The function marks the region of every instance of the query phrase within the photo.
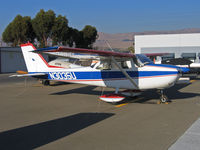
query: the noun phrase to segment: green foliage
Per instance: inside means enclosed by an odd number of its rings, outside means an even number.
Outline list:
[[[129,46],[131,47],[128,47],[128,49],[131,53],[135,53],[135,50],[133,46]]]
[[[79,37],[80,39],[79,32],[77,29],[72,29],[74,28],[69,27],[68,32],[69,37],[66,39],[67,44],[71,47],[75,45],[77,46],[75,47],[79,47],[80,46],[79,41],[80,41]]]
[[[92,48],[92,45],[95,41],[97,37],[97,32],[96,28],[88,25],[87,26],[86,25],[82,31],[78,31],[77,29],[69,28],[68,32],[70,36],[70,37],[67,38],[67,43],[69,46],[73,46],[74,43],[76,47],[81,48]]]
[[[14,37],[12,35],[12,31],[13,33],[12,28],[13,30],[12,25],[12,21],[6,28],[3,33],[2,35],[3,41],[7,43],[11,43],[14,42]]]
[[[68,21],[66,17],[65,16],[57,15],[59,16],[55,18],[54,24],[52,28],[52,35],[53,45],[57,45],[58,43],[62,43],[64,46],[66,43],[66,42],[70,37],[69,29],[68,25]]]
[[[83,44],[84,48],[92,48],[92,44],[96,41],[97,37],[97,32],[96,28],[89,25],[86,25],[82,31],[81,32],[82,35],[81,36],[83,37],[84,45]]]
[[[28,41],[32,43],[33,43],[36,37],[36,35],[33,29],[31,17],[29,16],[25,16],[24,18],[24,22],[25,21],[27,26],[26,35],[26,40],[24,42]]]
[[[31,18],[27,16],[23,17],[21,15],[17,15],[13,21],[7,26],[3,33],[3,41],[7,43],[12,43],[13,45],[14,46],[22,44],[20,43],[25,43],[29,41],[33,43],[36,39],[40,44],[40,47],[48,47],[47,43],[48,39],[52,39],[52,44],[55,45],[60,45],[60,44],[78,47],[83,48],[92,48],[92,45],[95,41],[97,37],[97,32],[96,28],[89,25],[87,25],[80,31],[71,27],[68,26],[68,21],[66,17],[61,15],[56,16],[56,15],[53,10],[44,11],[42,8],[31,21]]]
[[[35,35],[32,28],[31,22],[31,18],[27,16],[25,17],[20,16],[22,15],[17,15],[13,21],[8,25],[3,33],[3,41],[7,43],[13,43],[13,46],[19,45],[28,41],[33,41],[35,37]]]
[[[54,11],[50,10],[49,10],[45,12],[42,8],[37,14],[33,20],[32,21],[33,28],[36,34],[36,37],[37,39],[40,43],[40,47],[46,47],[47,45],[47,40],[48,38],[52,38],[52,27],[54,26],[54,22],[56,17]]]

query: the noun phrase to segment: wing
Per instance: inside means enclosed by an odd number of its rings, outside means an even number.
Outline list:
[[[120,71],[122,71],[122,72],[126,77],[134,86],[138,88],[138,86],[136,82],[129,76],[127,72],[123,69],[122,68],[117,62],[115,58],[116,58],[116,57],[121,59],[122,58],[132,58],[136,56],[135,54],[127,53],[116,52],[110,51],[95,50],[91,49],[74,48],[65,47],[61,46],[62,47],[54,47],[39,49],[32,52],[40,53],[43,52],[43,53],[46,52],[69,52],[85,54],[94,54],[99,56],[108,57],[113,61]]]
[[[154,56],[161,56],[169,54],[170,53],[147,53],[143,55],[146,55],[147,57]]]
[[[97,56],[93,54],[94,55],[84,54],[77,53],[67,52],[41,52],[47,54],[48,55],[59,56],[57,57],[71,58],[83,60],[87,59],[85,60],[91,60],[98,59],[98,57]]]
[[[111,51],[96,50],[92,49],[75,48],[72,48],[61,46],[59,47],[54,47],[39,49],[33,51],[33,52],[40,53],[55,52],[70,52],[74,53],[87,54],[94,54],[99,56],[110,57],[108,56],[121,57],[130,58],[135,56],[134,54],[128,53],[115,52]]]

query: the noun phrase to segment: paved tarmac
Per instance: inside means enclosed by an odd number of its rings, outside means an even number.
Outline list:
[[[200,119],[199,119],[193,123],[191,127],[178,139],[169,149],[170,150],[199,150],[200,148]]]
[[[4,74],[0,76],[0,149],[35,149],[48,150],[55,149],[86,150],[90,149],[95,150],[109,150],[113,149],[118,150],[124,149],[125,150],[150,150],[166,150],[181,137],[184,133],[200,116],[200,78],[193,80],[191,84],[183,85],[178,85],[166,90],[166,93],[173,102],[170,104],[155,104],[159,97],[155,90],[146,91],[140,96],[136,98],[127,98],[124,103],[115,105],[99,101],[98,97],[101,93],[102,89],[98,87],[76,84],[56,84],[49,86],[42,86],[37,80],[28,78],[25,83],[25,78],[8,78],[8,75]],[[113,91],[106,88],[104,94]]]

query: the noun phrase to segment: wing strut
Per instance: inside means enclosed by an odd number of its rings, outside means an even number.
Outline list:
[[[121,68],[121,67],[117,62],[113,56],[111,56],[111,58],[114,63],[119,69],[121,72],[122,70],[122,72],[126,77],[126,78],[130,80],[130,81],[135,87],[139,89],[138,85],[137,84],[133,79],[133,78],[130,77],[126,71]]]

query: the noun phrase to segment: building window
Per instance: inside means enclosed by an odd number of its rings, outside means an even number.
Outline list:
[[[174,59],[175,58],[175,54],[173,53],[169,53],[166,55],[164,55],[160,58],[162,58],[162,60]]]

